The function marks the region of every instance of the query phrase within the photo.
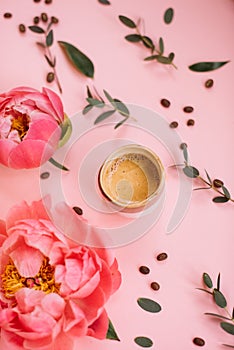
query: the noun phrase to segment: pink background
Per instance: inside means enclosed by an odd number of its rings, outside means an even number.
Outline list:
[[[95,85],[100,92],[103,88],[124,101],[149,108],[163,115],[170,122],[176,119],[179,123],[178,132],[183,140],[188,143],[192,161],[201,171],[206,168],[211,176],[223,179],[230,190],[234,195],[233,170],[233,81],[234,67],[232,62],[234,54],[233,35],[234,2],[230,0],[164,1],[146,0],[112,0],[112,6],[100,5],[97,0],[70,1],[54,0],[51,6],[27,0],[2,0],[0,6],[0,54],[1,92],[24,84],[39,89],[46,84],[47,65],[35,43],[37,36],[29,31],[25,34],[20,34],[17,28],[19,23],[30,25],[33,17],[43,12],[57,16],[61,22],[55,28],[56,39],[70,42],[86,53],[95,64]],[[215,279],[220,271],[222,289],[227,298],[230,311],[234,305],[233,244],[233,203],[217,205],[211,201],[213,194],[209,191],[198,191],[193,193],[189,209],[182,223],[172,235],[166,235],[165,230],[168,219],[168,210],[166,206],[159,221],[144,237],[132,244],[116,249],[116,253],[123,278],[122,286],[107,304],[107,310],[122,342],[109,341],[99,341],[89,338],[80,339],[74,348],[93,350],[139,349],[133,340],[137,336],[144,335],[150,337],[154,342],[153,348],[162,350],[175,349],[187,350],[197,348],[191,341],[196,335],[206,339],[206,348],[210,350],[222,349],[222,343],[234,344],[233,337],[222,331],[217,321],[205,316],[203,312],[219,312],[209,296],[194,289],[202,286],[201,275],[205,270]],[[30,201],[40,199],[39,170],[15,171],[0,166],[1,210],[0,217],[4,218],[9,208],[23,199]],[[132,31],[117,21],[120,13],[136,20],[141,16],[145,21],[146,33],[157,40],[161,36],[165,39],[165,52],[175,51],[175,60],[178,70],[154,63],[146,63],[142,61],[149,53],[139,45],[127,43],[123,38]],[[70,67],[60,49],[55,44],[52,49],[57,58],[58,71],[64,92],[62,98],[66,112],[70,116],[84,108],[86,95],[85,86],[92,82]],[[231,60],[229,64],[216,71],[208,73],[195,73],[188,70],[188,64],[206,60]],[[162,313],[150,314],[140,309],[136,302],[136,298],[145,296],[154,299],[162,305]],[[177,183],[172,171],[167,170],[167,192],[173,200],[175,196]],[[185,125],[188,117],[182,110],[185,105],[194,105],[195,126],[189,128]],[[175,8],[175,18],[169,26],[163,22],[164,10],[169,7]],[[168,260],[158,263],[154,256],[163,251],[168,253]],[[138,270],[139,265],[148,265],[152,271],[144,277]],[[167,110],[161,107],[159,100],[164,97],[171,101],[171,107]],[[215,82],[213,89],[205,89],[204,82],[209,78],[213,78]],[[156,292],[150,289],[151,281],[158,281],[162,287]],[[7,11],[14,13],[12,19],[4,19],[2,14]],[[171,162],[166,154],[162,159],[166,168]],[[47,85],[56,91],[56,85]]]

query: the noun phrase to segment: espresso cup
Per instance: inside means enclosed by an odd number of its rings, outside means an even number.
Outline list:
[[[102,193],[107,200],[122,210],[136,210],[154,203],[159,199],[165,184],[165,171],[160,159],[153,151],[143,146],[135,144],[130,144],[119,148],[109,155],[102,165],[99,174],[99,186]]]

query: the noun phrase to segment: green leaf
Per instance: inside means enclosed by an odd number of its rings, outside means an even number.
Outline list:
[[[130,42],[140,42],[142,39],[141,35],[135,34],[132,34],[125,36],[125,39]]]
[[[212,181],[211,178],[206,170],[205,170],[207,178],[210,184],[212,185]]]
[[[87,56],[74,46],[66,42],[62,41],[58,41],[58,44],[61,46],[70,62],[74,65],[76,69],[85,75],[85,76],[93,78],[94,74],[94,66],[92,62]]]
[[[166,64],[171,64],[171,60],[167,57],[166,56],[158,55],[157,60],[159,63]]]
[[[95,125],[101,122],[106,119],[112,115],[117,111],[115,110],[109,110],[111,111],[107,111],[99,115],[94,122]]]
[[[172,62],[175,56],[175,55],[172,51],[168,56],[168,58],[170,61],[171,62]]]
[[[164,43],[162,38],[160,36],[159,43],[159,49],[161,54],[165,53],[164,52]]]
[[[121,101],[117,99],[114,99],[114,101],[116,105],[116,107],[119,113],[122,115],[127,116],[125,115],[129,116],[129,112],[130,113],[126,105]]]
[[[230,199],[231,197],[231,196],[228,190],[225,186],[222,186],[222,189],[224,194],[226,198]]]
[[[221,315],[213,313],[205,313],[205,315],[216,317],[223,319],[230,320],[231,320],[231,319]]]
[[[119,127],[125,123],[128,119],[128,118],[129,117],[125,118],[116,124],[114,128],[115,129],[119,128]]]
[[[205,285],[209,288],[212,288],[213,287],[213,283],[210,276],[206,273],[203,273],[203,281]]]
[[[89,102],[89,104],[96,107],[101,108],[105,106],[105,102],[104,104],[103,102],[99,100],[94,98],[89,98],[89,97],[85,99]]]
[[[183,147],[183,155],[186,162],[188,162],[188,154],[187,147]]]
[[[56,63],[56,62],[55,58],[53,63],[47,55],[44,55],[45,58],[50,67],[54,68]]]
[[[46,38],[46,46],[49,47],[53,44],[53,30],[51,29],[47,35]]]
[[[152,39],[147,36],[142,36],[141,39],[142,37],[142,41],[145,47],[150,48],[153,50],[155,47],[154,43],[153,43]]]
[[[196,167],[190,166],[185,166],[183,169],[184,174],[189,177],[191,178],[195,178],[199,176],[199,172],[198,169],[194,168]]]
[[[200,62],[193,64],[188,67],[189,69],[195,72],[206,72],[215,70],[223,66],[229,62],[231,61],[224,61],[222,62]]]
[[[108,330],[106,335],[106,339],[114,340],[119,341],[120,341],[120,340],[111,321],[110,320],[109,318],[109,323]]]
[[[127,17],[122,15],[119,15],[119,20],[125,25],[130,28],[135,28],[137,27],[134,21]]]
[[[89,104],[85,106],[82,112],[83,115],[86,115],[93,107],[93,106]]]
[[[224,296],[219,290],[215,289],[214,289],[213,293],[214,299],[216,303],[219,307],[224,308],[228,305],[227,304],[226,300]]]
[[[89,98],[93,98],[92,94],[90,90],[89,86],[87,86],[87,95]]]
[[[144,310],[153,313],[157,313],[161,311],[161,307],[158,303],[153,300],[146,298],[138,298],[137,301],[138,305]]]
[[[233,307],[232,315],[232,319],[234,319],[234,309]]]
[[[60,126],[62,130],[58,147],[62,147],[69,139],[71,135],[72,131],[72,125],[70,119],[65,115],[64,121]]]
[[[230,334],[234,335],[234,324],[233,324],[226,322],[221,322],[220,325],[223,330]]]
[[[220,272],[217,279],[217,289],[219,292],[220,288]]]
[[[107,0],[98,0],[99,2],[100,3],[106,5],[110,5],[111,3]]]
[[[34,26],[30,26],[28,27],[32,32],[36,33],[41,34],[45,33],[44,29],[38,26],[32,25]]]
[[[144,61],[149,61],[156,60],[157,59],[159,55],[151,55],[153,56],[149,56],[144,59]]]
[[[115,109],[116,107],[116,105],[114,100],[109,93],[105,90],[103,90],[104,93],[107,99],[111,104]]]
[[[152,347],[153,343],[153,342],[150,338],[141,336],[137,337],[134,340],[136,344],[142,347],[147,348]]]
[[[69,169],[52,158],[51,159],[50,157],[49,162],[55,166],[56,167],[60,169],[65,171],[69,171]]]
[[[213,202],[218,203],[224,203],[229,201],[229,199],[223,196],[218,196],[213,198]]]
[[[174,14],[174,12],[173,8],[169,8],[165,11],[164,16],[164,21],[166,24],[170,24],[172,22]]]

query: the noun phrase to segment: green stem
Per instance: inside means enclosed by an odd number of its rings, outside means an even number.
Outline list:
[[[69,169],[63,165],[61,164],[51,157],[49,160],[49,162],[55,166],[56,167],[60,169],[65,171],[69,171]]]

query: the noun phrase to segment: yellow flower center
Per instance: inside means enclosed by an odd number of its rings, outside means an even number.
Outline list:
[[[14,298],[14,294],[20,289],[25,287],[43,291],[47,294],[52,293],[59,293],[60,287],[60,283],[56,283],[54,276],[55,268],[49,264],[49,258],[45,257],[39,270],[36,276],[30,277],[24,277],[20,275],[11,258],[6,266],[4,272],[1,276],[2,282],[2,289],[6,298],[9,299]]]
[[[25,114],[21,114],[13,118],[11,126],[11,131],[14,130],[16,130],[18,133],[21,140],[23,139],[27,132],[29,128],[29,126],[30,118]]]

